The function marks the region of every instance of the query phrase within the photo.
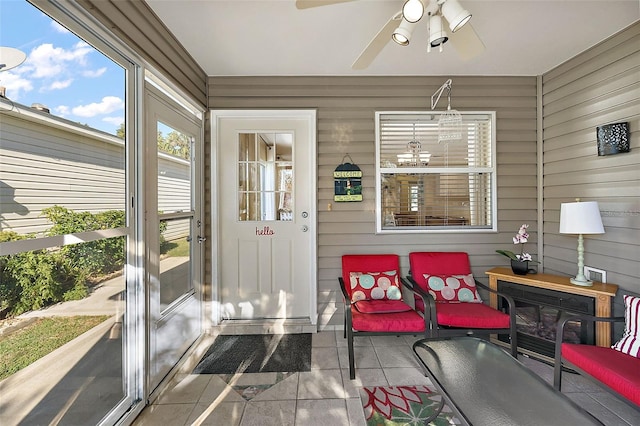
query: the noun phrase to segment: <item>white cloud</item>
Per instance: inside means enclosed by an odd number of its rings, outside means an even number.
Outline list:
[[[108,114],[124,108],[124,101],[118,97],[112,96],[105,96],[100,103],[93,103],[86,105],[77,106],[72,109],[73,114],[80,117],[92,117],[103,114]]]
[[[7,98],[12,99],[18,101],[23,91],[24,92],[28,92],[34,89],[31,81],[22,77],[19,73],[10,71],[5,71],[0,74],[0,86],[6,87],[6,94]]]
[[[124,117],[122,116],[113,116],[109,117],[106,117],[102,118],[102,121],[118,126],[124,122]]]
[[[54,78],[70,71],[69,67],[73,65],[82,65],[86,64],[86,56],[94,50],[84,42],[78,42],[70,49],[66,49],[59,47],[55,47],[49,43],[42,44],[33,49],[28,56],[26,63],[25,71],[29,71],[32,78]]]
[[[70,86],[73,81],[73,79],[66,79],[68,80],[60,81],[56,81],[52,82],[49,86],[43,88],[42,90],[45,91],[57,90],[64,89]]]
[[[106,66],[96,70],[87,70],[82,72],[82,76],[89,78],[94,78],[102,76],[106,71],[107,70]]]
[[[70,109],[68,106],[64,105],[61,105],[54,108],[54,112],[56,112],[58,116],[64,117],[70,113]]]

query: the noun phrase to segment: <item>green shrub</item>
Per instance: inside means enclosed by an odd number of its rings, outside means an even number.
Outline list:
[[[39,309],[51,304],[64,300],[66,293],[80,286],[84,286],[83,275],[79,274],[72,269],[62,254],[58,251],[38,250],[8,255],[0,257],[0,306],[14,316],[27,311]],[[21,240],[34,236],[23,236],[11,231],[1,231],[0,236],[0,242]]]
[[[115,237],[78,244],[68,245],[61,248],[61,252],[66,256],[70,265],[80,273],[90,276],[104,275],[122,269],[125,259],[125,237]],[[43,209],[43,214],[54,224],[46,233],[50,236],[116,228],[125,226],[125,212],[118,210],[111,210],[94,214],[89,212],[75,212],[58,205]]]

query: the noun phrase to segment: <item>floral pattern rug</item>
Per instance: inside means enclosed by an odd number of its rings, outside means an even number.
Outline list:
[[[368,426],[425,425],[425,421],[437,410],[441,400],[441,395],[433,389],[427,386],[389,386],[385,387],[365,387],[360,390],[360,394],[363,405],[365,418]],[[461,423],[452,413],[448,406],[444,405],[442,411],[436,419],[429,423],[429,425],[438,426],[455,425]]]

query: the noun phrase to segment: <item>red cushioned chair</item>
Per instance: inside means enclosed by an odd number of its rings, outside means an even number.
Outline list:
[[[407,278],[416,293],[421,293],[421,297],[415,299],[416,310],[426,313],[425,317],[430,319],[430,332],[432,337],[459,335],[473,335],[508,334],[510,338],[512,356],[517,357],[517,349],[515,303],[511,297],[489,288],[473,278],[467,252],[413,252],[409,254],[410,266],[410,274]],[[478,287],[505,299],[509,308],[509,313],[505,313],[482,303],[476,290]]]
[[[342,260],[342,276],[338,278],[344,299],[344,328],[348,346],[350,379],[355,379],[355,368],[353,342],[354,336],[367,335],[381,335],[422,334],[427,338],[428,320],[418,313],[409,305],[402,300],[402,288],[408,288],[402,279],[400,272],[399,257],[394,254],[371,254],[369,255],[343,255]]]
[[[625,317],[599,317],[587,315],[578,315],[563,313],[558,321],[556,329],[555,361],[554,370],[554,386],[557,390],[561,390],[562,376],[563,367],[567,367],[600,384],[602,388],[619,397],[623,401],[636,410],[640,410],[640,376],[639,359],[609,347],[602,347],[593,345],[563,342],[565,327],[569,321],[592,322],[606,322],[610,323],[619,322],[625,322]]]

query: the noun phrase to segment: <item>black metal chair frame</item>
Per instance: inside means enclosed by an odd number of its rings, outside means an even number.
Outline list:
[[[600,317],[582,314],[572,314],[563,312],[557,324],[556,331],[555,356],[554,363],[554,386],[557,390],[561,390],[563,368],[573,370],[624,402],[635,410],[640,411],[640,407],[617,392],[613,389],[598,380],[582,369],[576,366],[572,363],[562,358],[561,349],[563,341],[564,328],[569,321],[609,322],[607,323],[625,322],[625,317]]]
[[[518,354],[517,343],[516,314],[515,303],[512,297],[489,287],[474,279],[477,287],[497,295],[505,300],[509,308],[510,324],[510,328],[480,328],[454,327],[442,326],[438,324],[437,317],[437,304],[432,295],[427,292],[419,286],[410,274],[406,279],[408,287],[422,298],[423,302],[428,301],[428,303],[424,303],[425,309],[425,318],[430,318],[430,337],[460,336],[469,335],[487,336],[491,334],[509,334],[511,346],[511,355],[516,359]]]
[[[340,276],[338,278],[343,296],[344,304],[344,333],[343,337],[347,339],[349,362],[349,373],[351,381],[355,379],[355,366],[353,338],[356,336],[372,336],[395,335],[412,335],[416,336],[419,334],[415,332],[396,332],[392,331],[386,332],[378,332],[358,331],[353,329],[352,324],[352,315],[351,311],[352,307],[352,303],[345,286],[344,279]],[[429,329],[429,324],[428,317],[424,316],[425,326],[425,337],[428,337]],[[400,280],[403,287],[415,294],[412,288],[401,278]],[[418,297],[424,298],[421,294],[418,294]],[[416,311],[419,315],[420,313]]]

